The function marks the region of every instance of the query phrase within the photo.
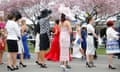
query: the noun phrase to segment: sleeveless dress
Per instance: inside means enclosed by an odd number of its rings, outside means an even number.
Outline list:
[[[24,58],[26,59],[30,59],[30,54],[27,41],[27,36],[26,31],[23,32],[25,32],[23,36],[22,37],[22,41],[24,49]]]
[[[5,37],[0,37],[0,51],[5,51]]]
[[[80,37],[76,31],[76,37],[74,42],[73,51],[72,57],[75,58],[81,58],[82,56],[80,52],[81,45],[81,41],[80,44],[77,42],[79,38],[80,40]]]
[[[0,40],[0,51],[5,51],[5,37],[2,37],[1,35]],[[3,22],[0,23],[0,28],[3,29],[5,28],[5,23]]]
[[[59,55],[60,50],[59,45],[59,37],[60,31],[59,26],[55,25],[54,30],[55,33],[56,29],[58,31],[56,35],[55,34],[51,44],[50,50],[45,56],[46,59],[48,60],[55,61],[59,61],[59,57],[60,53]]]
[[[60,35],[60,61],[69,61],[69,54],[70,40],[70,35],[68,31],[67,27],[61,27],[61,28],[60,32],[61,30]]]

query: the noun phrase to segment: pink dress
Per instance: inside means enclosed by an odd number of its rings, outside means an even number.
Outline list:
[[[69,52],[70,42],[70,35],[68,30],[67,27],[61,27],[60,34],[60,61],[69,61],[70,56]]]

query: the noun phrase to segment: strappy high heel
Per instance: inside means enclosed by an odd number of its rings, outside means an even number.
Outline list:
[[[108,65],[108,68],[111,69],[117,69],[111,65]]]
[[[7,66],[8,71],[11,70],[9,71],[14,71],[15,69],[13,67],[9,66]]]
[[[18,64],[23,67],[27,67],[27,65],[25,65],[21,62]]]

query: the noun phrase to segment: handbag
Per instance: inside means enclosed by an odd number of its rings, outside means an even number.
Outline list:
[[[80,38],[77,40],[77,44],[80,44],[81,40],[80,42]]]

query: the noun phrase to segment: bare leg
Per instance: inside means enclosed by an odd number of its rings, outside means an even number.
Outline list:
[[[38,51],[37,54],[37,60],[35,60],[39,62],[40,60],[40,55]]]
[[[20,61],[23,65],[24,64],[23,55],[23,53],[21,53],[20,56]]]
[[[108,58],[109,65],[112,65],[112,59],[113,55],[111,53],[110,55],[109,53]]]
[[[94,55],[91,55],[91,61],[92,63],[94,59]]]
[[[8,52],[7,57],[8,62],[8,66],[11,66],[11,68],[13,64],[12,57],[12,53]]]
[[[40,63],[44,64],[45,62],[45,57],[44,59],[45,51],[40,51],[39,53]]]
[[[83,57],[85,57],[84,50],[80,48],[80,53],[81,53]]]
[[[87,55],[87,62],[90,63],[91,61],[90,55]]]
[[[13,63],[13,67],[17,68],[16,67],[16,62],[17,52],[13,52],[15,53],[12,53]]]
[[[66,62],[68,61],[64,61],[64,65],[66,68],[67,64]]]
[[[0,64],[4,62],[2,62],[3,55],[3,51],[1,51],[0,54]]]

